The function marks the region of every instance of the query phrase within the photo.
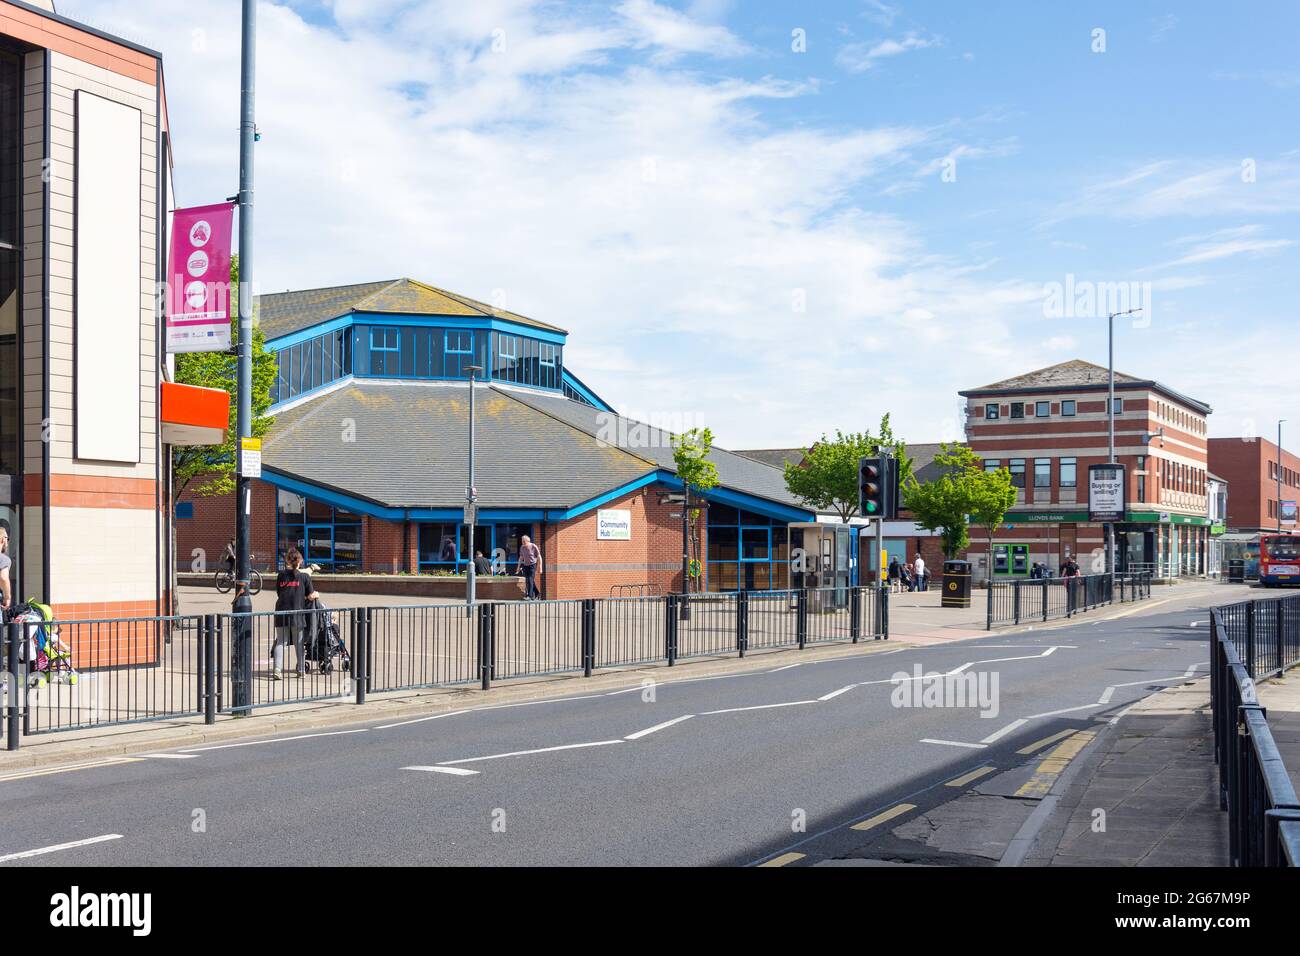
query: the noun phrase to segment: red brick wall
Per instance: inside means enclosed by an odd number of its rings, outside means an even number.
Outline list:
[[[1277,461],[1277,443],[1260,438],[1253,441],[1244,441],[1240,438],[1215,438],[1209,442],[1210,470],[1228,482],[1228,510],[1227,525],[1233,529],[1276,528],[1276,514],[1269,515],[1269,503],[1278,499],[1276,478],[1270,475],[1270,464]],[[1283,450],[1282,463],[1284,468],[1300,472],[1300,457]],[[1282,500],[1300,499],[1300,487],[1288,484],[1284,477],[1282,488]]]
[[[404,551],[409,551],[403,535],[403,523],[363,516],[362,560],[365,570],[380,573],[397,573],[415,568],[414,564],[406,564],[410,557],[409,553],[404,555]]]
[[[182,496],[181,501],[193,503],[193,517],[175,520],[177,551],[177,569],[181,574],[204,569],[194,565],[200,559],[194,555],[194,549],[203,549],[207,570],[215,571],[227,543],[234,533],[235,501],[233,494],[213,497],[195,497],[191,490],[202,482],[197,478]],[[276,488],[255,479],[252,483],[252,519],[250,531],[254,568],[264,571],[274,570],[276,559],[275,526]]]
[[[672,512],[680,513],[680,505],[659,505],[657,493],[668,489],[649,486],[604,505],[604,508],[631,511],[632,528],[631,541],[597,541],[597,509],[577,518],[547,527],[545,538],[547,598],[609,597],[612,586],[624,584],[654,583],[665,593],[681,590],[681,519],[669,517]],[[704,561],[707,545],[704,514],[699,517],[700,561]]]

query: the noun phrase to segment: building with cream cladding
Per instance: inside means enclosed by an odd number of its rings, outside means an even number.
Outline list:
[[[991,555],[983,533],[974,530],[970,552],[979,576],[1028,576],[1036,562],[1054,570],[1073,556],[1085,573],[1104,570],[1104,527],[1088,520],[1087,467],[1108,461],[1107,368],[1076,359],[958,393],[966,400],[966,441],[990,469],[1008,467],[1017,489],[1017,501],[993,539]],[[1197,575],[1207,573],[1210,523],[1207,507],[1207,437],[1210,406],[1154,380],[1116,372],[1115,381],[1114,435],[1116,460],[1127,466],[1126,513],[1116,527],[1117,567],[1119,571],[1152,569],[1163,575]]]

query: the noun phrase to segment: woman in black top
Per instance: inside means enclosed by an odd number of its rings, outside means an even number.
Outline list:
[[[281,680],[285,646],[292,641],[296,656],[296,676],[302,677],[305,671],[304,636],[310,614],[303,612],[309,603],[317,600],[319,596],[315,590],[309,574],[301,569],[303,561],[301,553],[291,548],[286,555],[286,567],[278,573],[276,611],[297,613],[279,613],[276,617],[276,638],[272,650],[273,667],[271,676],[273,680]]]

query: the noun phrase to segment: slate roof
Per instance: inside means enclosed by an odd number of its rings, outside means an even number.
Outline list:
[[[378,282],[260,295],[257,301],[259,324],[267,339],[275,339],[353,312],[369,312],[387,314],[437,315],[495,317],[544,330],[565,333],[564,329],[495,307],[477,300],[407,278],[400,278]]]
[[[787,449],[759,449],[735,450],[734,454],[740,455],[782,469],[787,462],[796,465],[800,464],[806,456],[808,450],[804,448],[791,448]]]
[[[1073,359],[996,382],[978,388],[962,390],[957,393],[963,397],[1038,392],[1042,393],[1065,389],[1096,390],[1107,388],[1109,371],[1104,367],[1079,359]],[[1208,404],[1189,397],[1154,380],[1140,378],[1116,371],[1115,382],[1117,387],[1146,388],[1161,392],[1173,399],[1183,403],[1205,415],[1211,414],[1213,410]]]
[[[279,414],[262,448],[266,468],[391,508],[453,508],[463,506],[468,439],[468,389],[464,383],[448,384],[368,381],[354,382]],[[675,470],[668,434],[627,420],[621,430],[612,415],[570,400],[492,386],[479,388],[476,403],[476,484],[481,508],[570,508],[660,469]],[[809,511],[786,491],[781,470],[716,448],[711,455],[724,487]],[[652,447],[637,447],[644,437]]]

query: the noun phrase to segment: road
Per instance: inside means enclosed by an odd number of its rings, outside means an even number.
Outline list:
[[[351,864],[430,865],[808,865],[848,859],[991,865],[1054,780],[1042,777],[1043,755],[1085,744],[1073,731],[1094,729],[1143,696],[1207,671],[1206,612],[1174,602],[1174,609],[1135,607],[1131,616],[944,644],[815,661],[780,653],[763,669],[691,681],[666,672],[657,685],[503,706],[491,706],[392,724],[369,722],[299,735],[205,745],[75,770],[10,775],[0,781],[0,864],[69,866]],[[899,706],[903,690],[942,686],[916,677],[948,673],[990,693],[985,706]]]

